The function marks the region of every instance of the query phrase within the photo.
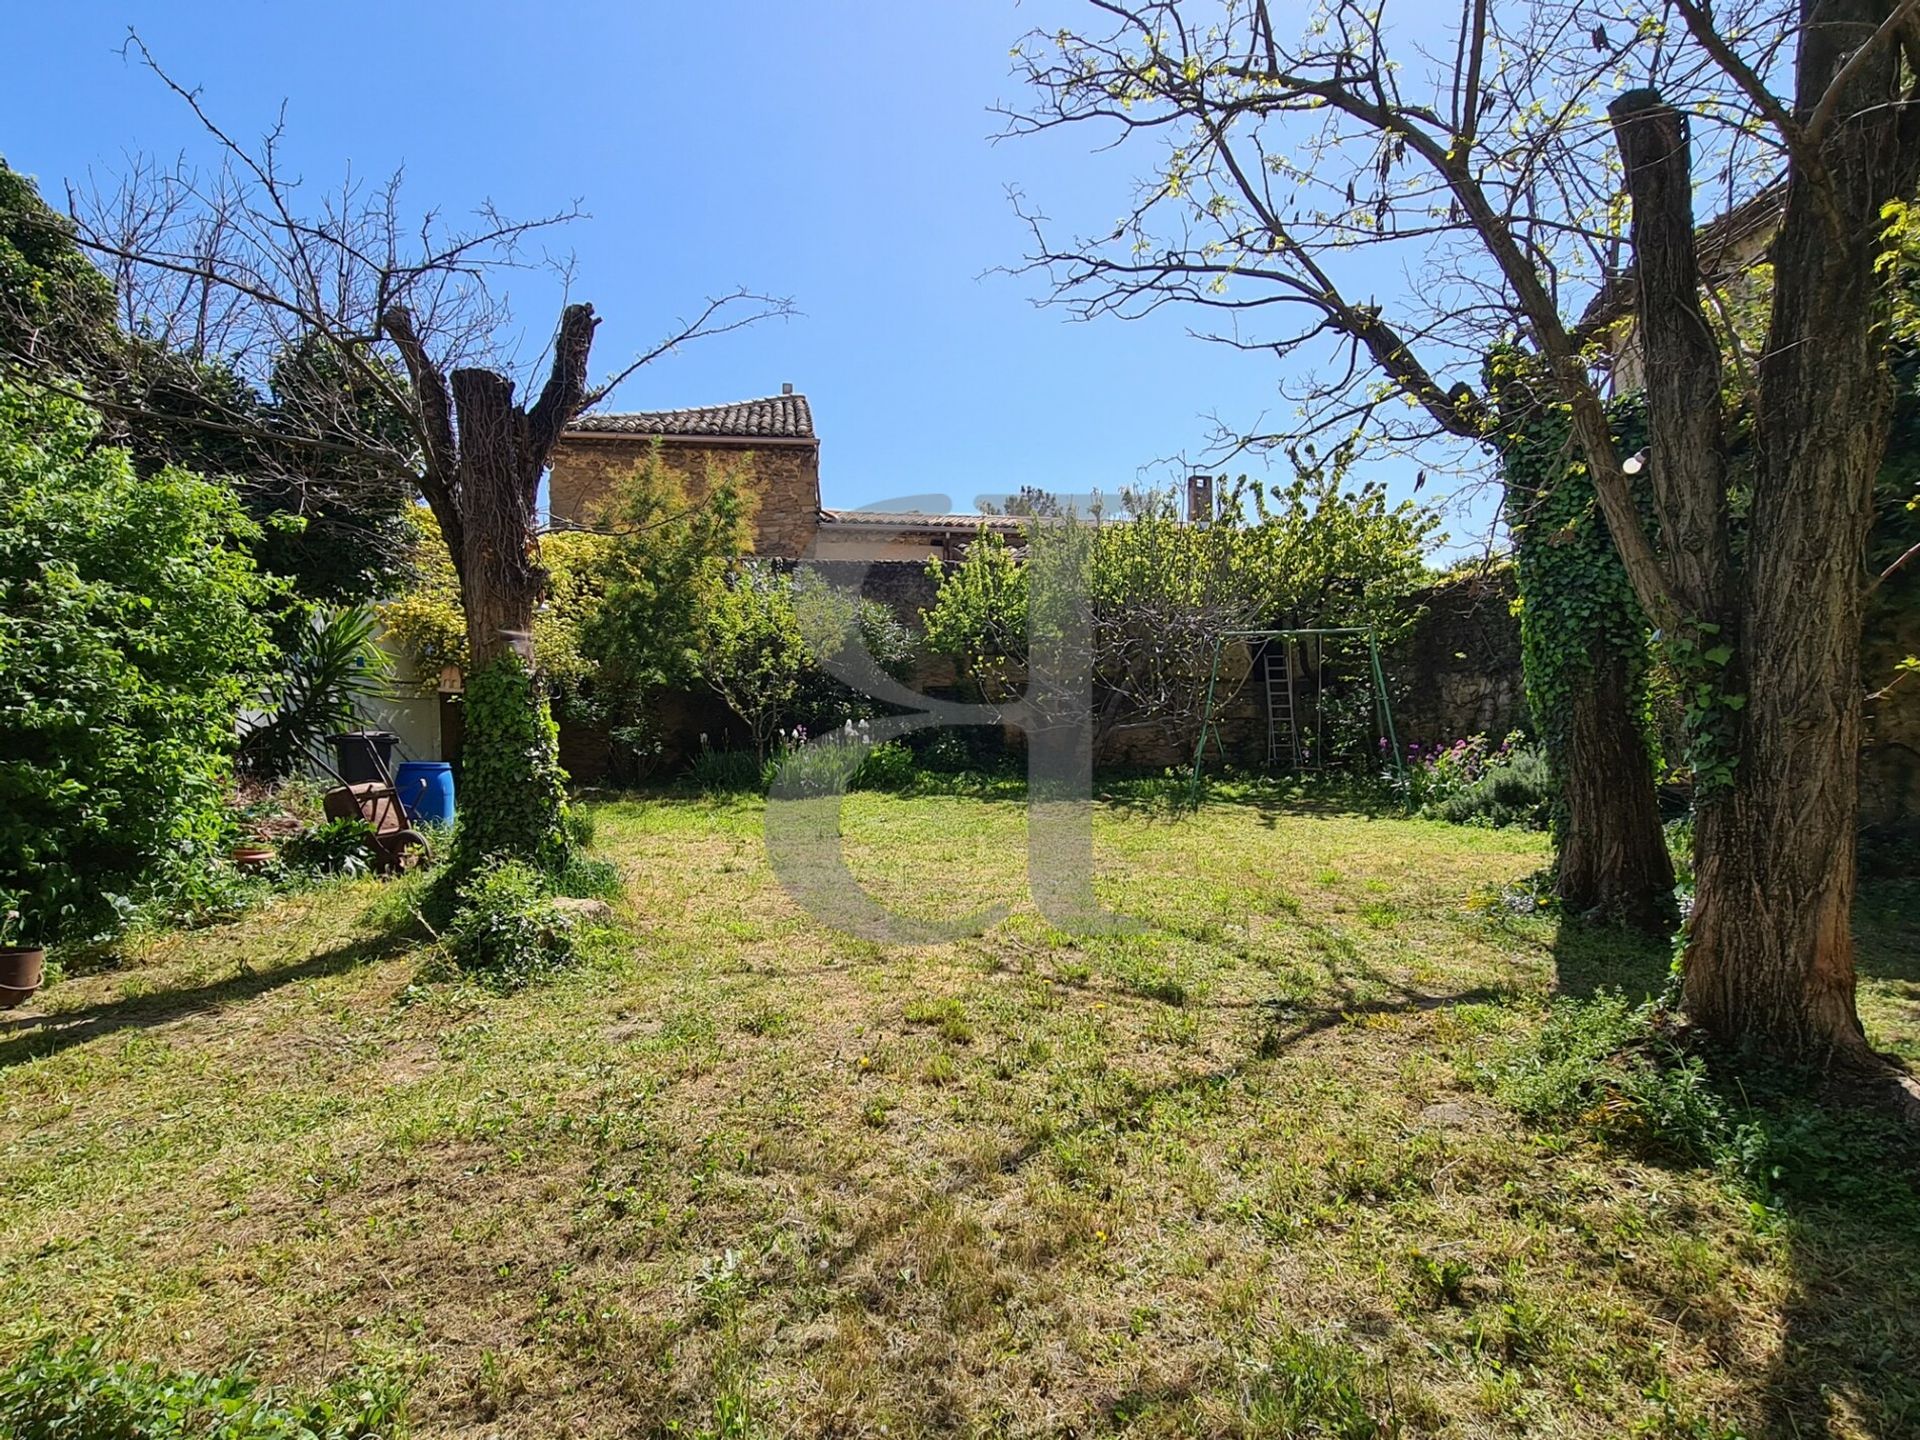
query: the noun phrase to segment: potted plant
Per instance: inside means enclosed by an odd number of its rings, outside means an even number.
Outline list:
[[[248,838],[234,845],[229,856],[237,868],[245,872],[257,872],[267,869],[275,860],[275,851],[271,846],[255,838]]]
[[[44,972],[44,948],[24,944],[25,927],[21,909],[9,904],[0,918],[0,1008],[14,1008],[31,997],[41,985]]]

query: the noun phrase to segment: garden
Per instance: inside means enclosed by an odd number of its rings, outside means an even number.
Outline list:
[[[1140,923],[1126,935],[1066,936],[1023,905],[978,937],[927,947],[887,947],[829,931],[793,904],[767,868],[760,799],[676,790],[585,803],[597,851],[619,872],[610,924],[583,920],[537,986],[465,976],[409,916],[408,881],[347,877],[277,897],[229,925],[144,937],[119,969],[62,980],[35,1024],[0,1019],[8,1092],[0,1157],[0,1272],[10,1301],[0,1413],[25,1433],[157,1434],[163,1396],[249,1416],[235,1433],[388,1434],[404,1412],[415,1434],[932,1433],[1761,1435],[1772,1431],[1893,1436],[1913,1426],[1920,1208],[1875,1125],[1719,1083],[1635,1016],[1668,982],[1667,950],[1563,919],[1539,900],[1544,834],[1427,820],[1342,792],[1225,781],[1197,816],[1170,813],[1164,788],[1140,782],[1102,793],[1095,828],[1100,898]],[[914,793],[855,792],[844,822],[854,876],[907,914],[936,918],[1020,894],[1025,807],[1004,780],[926,777]],[[1862,1009],[1881,1042],[1920,1061],[1920,892],[1898,880],[1867,887],[1860,907]],[[92,1430],[48,1419],[84,1396]]]
[[[1176,0],[1101,4],[1094,24],[1021,39],[1008,137],[1105,127],[1110,148],[1169,136],[1118,229],[1065,239],[1014,194],[1048,300],[1087,320],[1181,312],[1238,350],[1335,357],[1294,386],[1285,434],[1222,432],[1212,452],[1251,471],[1074,496],[1031,483],[906,563],[913,600],[755,539],[767,482],[748,443],[685,473],[660,435],[576,517],[546,503],[571,430],[659,358],[797,312],[749,286],[711,295],[630,360],[607,364],[556,229],[583,216],[415,205],[402,179],[303,190],[282,123],[245,140],[130,31],[121,56],[182,108],[209,168],[140,159],[61,209],[0,162],[0,1434],[31,1440],[400,1440],[409,1436],[1645,1436],[1671,1440],[1920,1435],[1920,903],[1915,626],[1920,610],[1920,111],[1911,5],[1845,6],[1801,29],[1642,19],[1619,42],[1568,6],[1467,7],[1429,101],[1401,96],[1400,32],[1340,0],[1287,52],[1263,2],[1194,26]],[[389,774],[365,726],[404,697],[452,717],[418,791]],[[1439,453],[1496,499],[1467,545],[1407,458]],[[1425,289],[1379,302],[1342,293],[1353,251],[1390,254]],[[1688,117],[1732,114],[1734,138],[1694,153]],[[508,289],[555,300],[550,326],[514,317]],[[606,763],[569,776],[562,738]]]

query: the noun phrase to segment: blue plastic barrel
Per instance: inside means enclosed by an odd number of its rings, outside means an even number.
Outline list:
[[[395,785],[404,808],[414,824],[450,825],[455,817],[454,785],[450,763],[435,761],[406,761],[399,765],[395,774]]]

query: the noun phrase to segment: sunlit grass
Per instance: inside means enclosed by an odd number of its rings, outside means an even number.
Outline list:
[[[1920,1352],[1908,1293],[1920,1243],[1849,1221],[1759,1212],[1706,1168],[1663,1168],[1573,1132],[1535,1129],[1475,1080],[1484,1055],[1535,1030],[1555,989],[1658,985],[1664,956],[1504,909],[1497,897],[1547,859],[1544,839],[1246,797],[1183,820],[1111,803],[1096,817],[1097,896],[1136,925],[1104,936],[1061,933],[1027,903],[1025,814],[1012,799],[858,796],[844,817],[851,873],[878,899],[923,920],[1010,906],[986,933],[926,947],[888,946],[827,931],[773,882],[756,800],[630,799],[598,806],[600,847],[627,879],[619,934],[554,982],[506,997],[430,978],[429,952],[375,881],[295,896],[223,929],[156,938],[124,969],[51,987],[36,1020],[0,1019],[7,1090],[0,1125],[0,1339],[102,1333],[116,1352],[217,1370],[248,1354],[267,1378],[318,1386],[358,1367],[406,1376],[420,1433],[527,1435],[994,1433],[1579,1435],[1759,1433],[1786,1412],[1844,1434],[1895,1435],[1920,1404],[1896,1357]],[[1920,1059],[1912,894],[1895,887],[1863,900],[1863,1006],[1877,1041]]]

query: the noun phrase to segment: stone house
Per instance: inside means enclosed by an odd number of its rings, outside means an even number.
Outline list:
[[[905,623],[918,627],[920,610],[934,601],[934,586],[926,572],[929,559],[958,559],[984,526],[1017,535],[1023,522],[1005,517],[823,507],[820,472],[821,443],[808,399],[788,384],[776,395],[702,407],[584,415],[567,428],[552,455],[549,482],[549,518],[556,527],[593,525],[616,479],[645,463],[653,452],[697,501],[721,473],[732,473],[756,498],[751,545],[755,556],[777,562],[809,562],[835,583],[888,606]],[[702,734],[725,735],[733,722],[716,698],[703,693],[662,697],[660,720],[672,749],[686,753]],[[608,737],[562,726],[562,760],[577,778],[595,779],[608,768]],[[918,688],[937,692],[955,683],[950,664],[931,659],[913,679]]]
[[[819,440],[808,399],[787,384],[778,395],[697,408],[583,415],[567,428],[552,455],[549,485],[551,518],[556,525],[591,525],[615,478],[644,463],[656,446],[665,466],[697,500],[718,474],[739,474],[757,498],[752,553],[770,559],[848,562],[910,562],[922,570],[928,558],[957,558],[984,525],[1018,533],[1020,521],[974,514],[925,514],[822,507]]]

